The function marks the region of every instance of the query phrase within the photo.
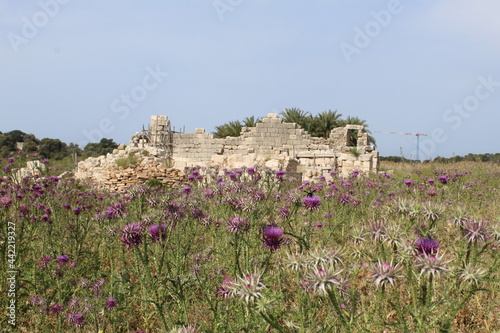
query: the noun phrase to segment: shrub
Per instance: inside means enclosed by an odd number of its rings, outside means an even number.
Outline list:
[[[140,161],[140,159],[133,153],[132,153],[123,158],[117,159],[116,158],[115,164],[116,162],[117,166],[123,169],[129,168],[129,167],[137,165]]]

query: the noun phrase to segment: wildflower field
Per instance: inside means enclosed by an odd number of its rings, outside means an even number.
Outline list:
[[[355,171],[347,180],[335,176],[299,183],[283,172],[256,167],[228,170],[213,168],[194,168],[187,170],[188,185],[170,189],[154,182],[129,189],[126,193],[112,193],[82,182],[47,175],[22,179],[12,177],[17,162],[12,158],[2,161],[0,178],[1,332],[400,332],[500,332],[500,293],[499,270],[500,224],[499,206],[500,168],[497,164],[479,163],[385,165],[383,169],[394,168],[394,172],[366,175]]]

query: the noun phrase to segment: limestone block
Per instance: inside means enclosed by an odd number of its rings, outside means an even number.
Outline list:
[[[364,126],[360,125],[354,125],[350,124],[345,126],[345,129],[352,130],[363,130]]]
[[[372,159],[372,155],[370,154],[361,154],[358,158],[362,161],[368,161]]]

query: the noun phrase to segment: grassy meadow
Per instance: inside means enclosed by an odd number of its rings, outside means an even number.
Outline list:
[[[451,164],[381,164],[381,173],[366,175],[356,171],[346,180],[335,176],[298,183],[282,172],[256,167],[228,170],[213,168],[194,168],[187,170],[189,185],[176,188],[167,188],[153,182],[132,188],[124,193],[113,193],[79,181],[47,175],[22,179],[13,178],[17,161],[16,157],[0,161],[0,253],[2,258],[0,292],[0,332],[374,332],[500,332],[500,291],[499,272],[500,220],[499,209],[500,167],[494,163],[466,162]]]

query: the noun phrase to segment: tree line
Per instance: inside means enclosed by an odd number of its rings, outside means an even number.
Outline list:
[[[453,156],[448,158],[444,157],[438,156],[432,159],[428,159],[423,161],[423,163],[429,163],[433,162],[442,163],[453,163],[465,161],[486,162],[500,163],[500,153],[496,153],[492,154],[491,153],[477,154],[470,153],[463,156]],[[380,161],[386,161],[398,163],[417,163],[418,161],[405,158],[401,156],[380,156]]]
[[[13,152],[21,150],[26,154],[35,154],[41,158],[56,160],[61,160],[76,153],[80,157],[86,158],[104,155],[111,152],[119,146],[112,139],[102,138],[99,143],[88,143],[82,150],[78,145],[73,143],[67,144],[58,139],[48,138],[38,139],[35,135],[25,133],[19,130],[14,130],[6,133],[0,132],[0,157],[9,157]]]

